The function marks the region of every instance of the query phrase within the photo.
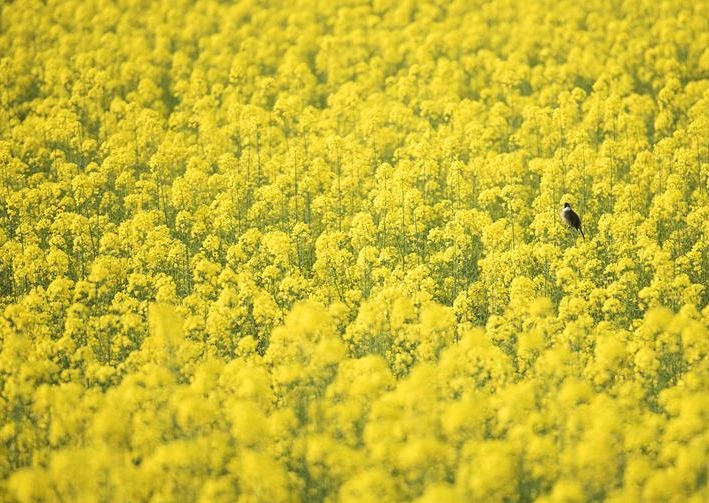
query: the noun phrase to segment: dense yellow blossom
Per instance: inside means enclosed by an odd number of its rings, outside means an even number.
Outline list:
[[[190,502],[460,502],[707,501],[709,449],[709,5],[706,1],[400,1],[36,0],[15,0],[0,4],[0,499],[20,503],[41,501]],[[580,214],[585,238],[558,217],[566,201]]]

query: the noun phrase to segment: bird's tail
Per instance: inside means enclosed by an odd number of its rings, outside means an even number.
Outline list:
[[[580,226],[579,229],[577,230],[579,230],[581,234],[583,239],[585,240],[585,236],[582,229],[581,228]]]

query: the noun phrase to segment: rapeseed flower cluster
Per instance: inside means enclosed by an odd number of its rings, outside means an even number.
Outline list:
[[[42,501],[261,502],[458,502],[707,501],[709,432],[709,6],[706,2],[577,2],[361,1],[17,0],[0,5],[0,377],[0,501],[23,503]],[[585,239],[558,218],[566,201],[581,215]]]

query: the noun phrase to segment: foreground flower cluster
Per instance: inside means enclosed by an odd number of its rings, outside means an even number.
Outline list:
[[[18,0],[0,5],[0,382],[0,500],[12,502],[457,502],[706,501],[709,496],[709,63],[707,2],[529,2],[273,1]],[[586,239],[558,219],[565,201],[581,215]]]

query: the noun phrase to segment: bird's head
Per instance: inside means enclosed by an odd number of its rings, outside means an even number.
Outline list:
[[[564,203],[564,208],[569,208],[570,206],[571,205],[567,202]]]

